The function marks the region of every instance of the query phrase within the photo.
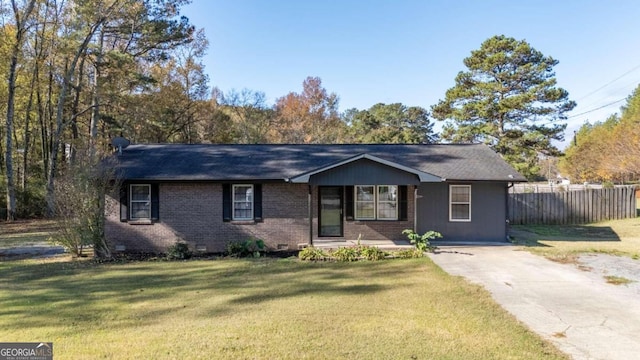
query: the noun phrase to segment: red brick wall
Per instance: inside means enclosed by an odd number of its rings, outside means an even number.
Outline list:
[[[161,184],[159,188],[159,221],[149,225],[143,225],[119,221],[119,203],[113,199],[107,199],[109,204],[105,232],[111,246],[124,245],[127,251],[138,252],[165,252],[167,247],[180,240],[185,241],[193,248],[197,246],[204,246],[208,252],[223,252],[228,242],[244,240],[252,237],[264,240],[270,249],[287,248],[291,250],[298,249],[298,244],[308,242],[307,185],[279,184],[262,184],[263,199],[262,204],[264,221],[260,222],[223,222],[222,207],[222,184],[196,184],[182,183],[180,184]]]
[[[151,224],[137,224],[120,221],[119,204],[116,199],[107,198],[107,207],[105,233],[111,246],[124,245],[129,252],[163,252],[177,241],[185,241],[193,248],[204,246],[207,252],[223,252],[228,242],[244,240],[252,237],[264,240],[270,250],[282,249],[295,250],[301,245],[309,243],[308,200],[308,184],[262,184],[262,192],[263,222],[223,222],[222,210],[222,185],[201,183],[181,183],[179,184],[161,184],[159,188],[159,220]],[[410,185],[408,196],[408,221],[344,221],[344,239],[355,239],[362,233],[362,239],[378,240],[382,239],[403,240],[407,238],[400,233],[404,229],[413,227],[414,211],[413,187]],[[312,191],[313,231],[314,239],[318,239],[318,188],[313,186]]]

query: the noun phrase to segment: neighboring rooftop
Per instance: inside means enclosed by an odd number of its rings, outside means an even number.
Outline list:
[[[419,145],[397,144],[371,144],[289,145],[277,144],[261,145],[157,144],[155,145],[131,145],[123,149],[121,155],[117,155],[119,174],[125,180],[199,181],[276,180],[288,179],[353,157],[360,154],[366,154],[449,180],[508,181],[527,181],[524,177],[518,173],[497,154],[484,144],[431,144]]]

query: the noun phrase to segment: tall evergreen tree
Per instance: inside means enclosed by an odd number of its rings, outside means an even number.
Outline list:
[[[524,40],[519,40],[501,35],[490,38],[482,43],[480,49],[472,51],[471,55],[463,60],[468,70],[459,72],[455,79],[455,86],[447,91],[444,99],[432,107],[432,114],[436,119],[448,121],[443,128],[442,139],[454,142],[483,142],[489,145],[521,173],[529,178],[534,178],[539,171],[537,158],[540,154],[557,156],[561,152],[550,142],[554,140],[562,140],[566,124],[561,121],[566,119],[566,113],[576,107],[576,102],[569,100],[569,92],[556,86],[556,80],[553,68],[558,61],[539,52]]]

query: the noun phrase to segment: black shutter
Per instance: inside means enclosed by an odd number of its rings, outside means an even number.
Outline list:
[[[261,184],[254,184],[254,220],[257,221],[262,221],[262,188]]]
[[[405,185],[401,185],[403,186],[398,186],[399,198],[399,216],[398,220],[404,221],[408,220],[408,187]]]
[[[152,184],[150,185],[151,191],[151,219],[154,220],[159,220],[159,184]]]
[[[231,184],[224,184],[222,185],[223,191],[223,222],[227,222],[231,221],[232,217],[231,202],[232,202],[231,197]]]
[[[346,220],[349,221],[353,221],[354,219],[354,186],[346,186],[345,189],[345,207],[344,211]]]
[[[121,222],[125,222],[127,221],[129,217],[128,206],[129,199],[128,194],[128,185],[123,183],[120,187],[120,201],[120,220]]]

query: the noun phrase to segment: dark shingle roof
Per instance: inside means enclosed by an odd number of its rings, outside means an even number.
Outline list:
[[[271,180],[283,180],[327,166],[353,157],[359,154],[367,154],[449,180],[512,181],[527,181],[498,155],[485,145],[479,144],[440,144],[418,145],[388,144],[343,144],[321,145],[208,145],[162,144],[160,145],[132,145],[122,150],[122,154],[118,156],[118,173],[123,179],[132,180],[200,181]]]

